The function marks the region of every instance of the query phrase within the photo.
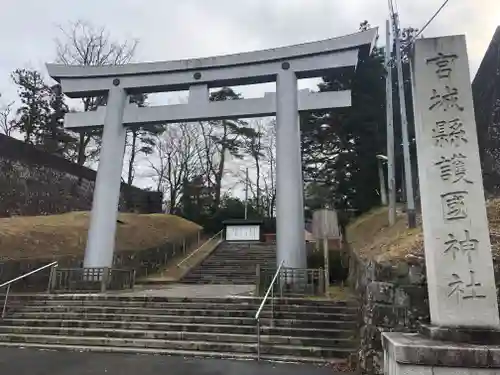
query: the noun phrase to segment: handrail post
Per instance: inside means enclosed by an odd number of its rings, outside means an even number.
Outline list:
[[[47,289],[47,293],[50,293],[52,289],[53,284],[53,280],[55,277],[55,266],[52,266],[50,269],[49,281],[48,282]]]
[[[271,327],[275,326],[274,325],[274,303],[275,305],[274,298],[274,281],[271,288]]]
[[[11,284],[9,284],[7,288],[7,289],[4,301],[2,312],[2,320],[5,316],[6,309],[8,297],[9,296],[10,288]]]
[[[257,318],[257,360],[260,361],[260,318]]]
[[[52,282],[51,286],[51,290],[54,291],[56,290],[57,282],[57,272],[58,264],[55,264],[53,267],[54,271],[52,280],[50,281]]]
[[[255,291],[256,296],[260,296],[261,294],[261,275],[260,264],[257,264],[256,267],[256,293]]]
[[[101,281],[101,293],[103,293],[105,292],[107,288],[109,272],[109,268],[104,266]]]

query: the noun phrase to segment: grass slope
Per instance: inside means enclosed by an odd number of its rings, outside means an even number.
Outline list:
[[[72,212],[67,214],[45,216],[0,218],[0,260],[20,259],[55,258],[70,255],[83,255],[86,243],[89,221],[89,212]],[[170,242],[181,240],[184,236],[194,234],[201,228],[196,224],[177,216],[162,214],[151,214],[145,215],[126,213],[121,213],[117,224],[116,243],[116,251],[143,250],[155,247]]]
[[[396,224],[392,227],[388,227],[388,212],[386,207],[375,209],[360,217],[347,227],[347,239],[352,249],[364,259],[372,259],[378,262],[396,262],[409,257],[423,257],[424,253],[423,234],[421,225],[414,229],[407,229],[406,214],[398,209],[397,219]],[[500,257],[500,198],[492,199],[487,202],[487,213],[489,222],[490,234],[492,245],[492,251],[494,258]],[[417,222],[421,222],[420,217]]]

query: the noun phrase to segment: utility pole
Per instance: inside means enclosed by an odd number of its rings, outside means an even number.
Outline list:
[[[398,86],[400,107],[404,161],[404,172],[406,187],[406,198],[407,206],[408,228],[416,228],[416,216],[414,196],[413,188],[413,184],[408,134],[408,124],[406,110],[402,64],[401,53],[400,34],[398,14],[394,12],[391,12],[393,21],[396,56],[396,61],[398,77]]]
[[[396,197],[395,174],[394,134],[393,111],[392,82],[392,73],[391,58],[392,44],[391,37],[390,20],[386,20],[386,43],[385,64],[387,72],[386,79],[386,103],[387,145],[387,169],[388,191],[388,218],[390,227],[394,225],[396,220]]]
[[[244,217],[246,221],[248,218],[248,191],[249,179],[248,168],[246,168],[246,172],[245,187],[245,194],[244,213]]]

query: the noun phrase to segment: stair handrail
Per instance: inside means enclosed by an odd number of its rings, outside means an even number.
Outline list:
[[[220,236],[220,239],[218,240],[222,240],[222,235],[224,231],[225,230],[221,230],[209,239],[202,244],[195,250],[185,258],[178,263],[177,266],[178,268],[185,262],[189,259],[208,243],[217,237]]]
[[[282,260],[279,265],[275,273],[264,297],[255,315],[257,334],[257,360],[260,360],[260,315],[270,294],[272,295],[271,300],[272,305],[271,314],[271,320],[274,319],[274,285],[278,276],[280,273],[284,263],[284,260]]]
[[[39,272],[50,267],[55,268],[58,266],[58,262],[54,261],[22,275],[8,281],[2,284],[0,284],[0,288],[7,286],[7,289],[4,301],[1,317],[3,319],[5,315],[6,307],[9,295],[11,285],[16,282],[29,276]],[[54,276],[52,270],[49,279],[49,287],[50,285],[51,280]]]

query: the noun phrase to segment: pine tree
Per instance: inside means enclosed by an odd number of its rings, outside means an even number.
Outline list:
[[[224,175],[227,158],[228,155],[241,160],[244,157],[245,145],[248,140],[259,136],[253,127],[249,127],[247,121],[237,120],[223,120],[221,121],[213,121],[209,122],[210,127],[215,130],[205,134],[206,138],[214,145],[217,150],[217,156],[216,160],[209,160],[209,173],[213,179],[212,181],[214,192],[213,212],[215,213],[219,208],[221,200],[221,193],[222,179]],[[226,87],[214,92],[210,96],[210,101],[215,101],[238,100],[242,98],[240,94],[235,93],[231,88]]]
[[[130,186],[132,184],[135,176],[135,165],[137,156],[141,154],[144,155],[149,155],[153,153],[157,138],[155,137],[165,131],[165,127],[161,124],[152,124],[150,125],[133,127],[127,130],[127,147],[129,158],[128,163],[127,182]],[[137,104],[140,107],[147,106],[147,95],[144,94],[132,95],[129,102]]]
[[[361,213],[378,204],[380,200],[378,193],[377,154],[385,151],[385,74],[382,51],[376,48],[371,56],[361,56],[355,73],[345,70],[339,70],[323,78],[323,82],[319,86],[319,91],[332,91],[350,88],[352,93],[352,107],[319,113],[313,113],[302,118],[302,141],[305,181],[319,185],[312,189],[317,193],[319,191],[324,195],[323,202],[318,202],[317,194],[314,197],[314,205],[328,204],[340,209],[354,209]],[[366,23],[360,27],[368,27]]]
[[[47,122],[50,115],[50,106],[49,102],[50,92],[49,88],[45,83],[40,73],[35,70],[17,69],[11,74],[11,78],[18,87],[18,94],[20,98],[21,104],[16,113],[18,117],[15,122],[15,129],[22,133],[26,143],[37,144],[39,141],[40,132]]]
[[[50,88],[50,96],[49,101],[50,109],[50,113],[45,124],[40,129],[38,137],[38,145],[47,152],[65,157],[69,157],[68,154],[75,145],[77,138],[64,129],[64,116],[69,111],[64,99],[60,85],[55,85]]]

